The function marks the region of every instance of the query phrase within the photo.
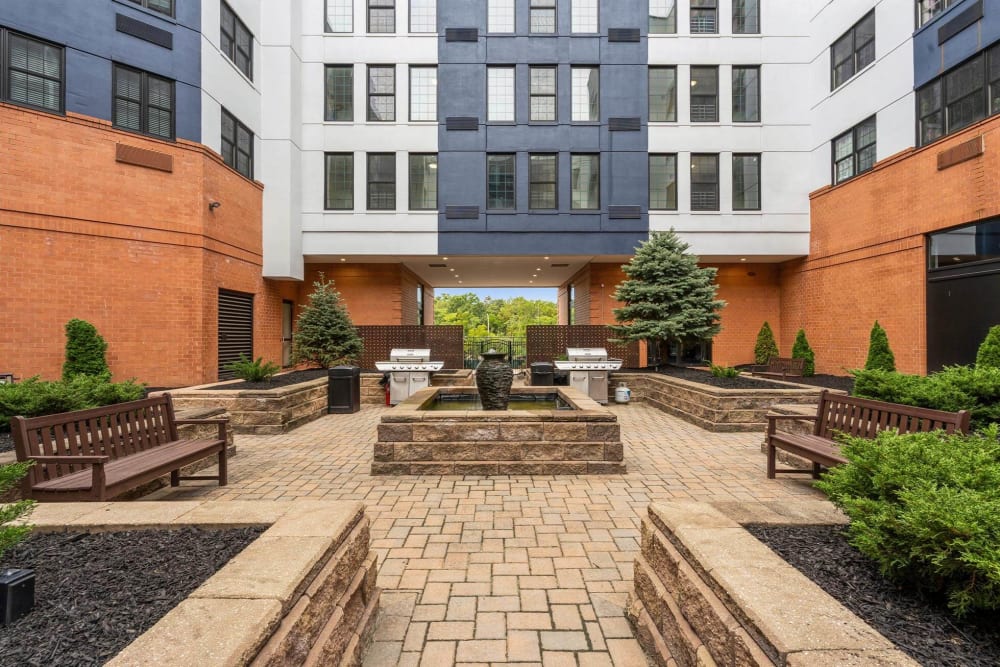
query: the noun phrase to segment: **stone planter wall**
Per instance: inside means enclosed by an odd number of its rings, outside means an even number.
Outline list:
[[[791,467],[800,468],[806,473],[811,473],[813,466],[812,462],[780,449],[776,449],[776,460]],[[777,422],[777,430],[799,434],[812,434],[814,422],[802,420],[782,420]],[[815,416],[817,407],[813,405],[777,404],[771,407],[771,412],[790,415],[806,415]],[[762,439],[760,449],[766,455],[767,449],[766,436]]]

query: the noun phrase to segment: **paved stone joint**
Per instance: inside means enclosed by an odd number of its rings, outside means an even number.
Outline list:
[[[441,476],[372,477],[369,472],[377,422],[389,408],[367,407],[354,415],[331,415],[283,435],[237,437],[240,455],[231,462],[229,487],[191,486],[160,490],[149,499],[202,498],[287,501],[299,499],[361,500],[371,520],[372,545],[381,565],[377,585],[383,589],[381,614],[365,664],[372,667],[388,666],[517,664],[555,666],[646,665],[645,658],[624,615],[627,594],[632,588],[633,562],[639,549],[640,523],[651,501],[689,499],[740,504],[820,497],[803,479],[766,480],[759,433],[711,433],[641,404],[611,407],[619,418],[629,471],[626,475],[475,477]]]

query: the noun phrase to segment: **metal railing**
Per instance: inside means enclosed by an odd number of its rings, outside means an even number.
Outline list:
[[[526,367],[526,339],[522,337],[468,337],[464,339],[464,368],[476,368],[480,360],[480,355],[491,350],[507,354],[508,361],[514,369],[521,369]]]

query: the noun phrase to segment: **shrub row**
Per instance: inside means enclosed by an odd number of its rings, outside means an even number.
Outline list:
[[[30,417],[84,409],[141,399],[145,394],[145,387],[132,380],[113,384],[107,376],[75,375],[64,381],[42,381],[37,376],[18,383],[0,385],[0,431],[9,429],[11,417],[17,415]]]

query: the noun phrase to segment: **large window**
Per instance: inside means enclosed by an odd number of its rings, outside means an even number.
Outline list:
[[[760,122],[760,66],[734,66],[732,70],[732,100],[733,122]]]
[[[917,91],[917,109],[920,145],[925,145],[943,136],[960,130],[991,115],[1000,114],[1000,45],[996,45],[934,80]]]
[[[0,28],[0,44],[6,43],[7,47],[0,55],[0,72],[2,79],[0,86],[4,100],[49,111],[61,112],[64,108],[65,75],[64,64],[64,48]]]
[[[487,210],[514,210],[516,206],[515,173],[515,154],[488,154],[487,159]]]
[[[409,154],[409,209],[414,210],[437,210],[438,169],[437,154]]]
[[[530,121],[548,122],[557,120],[556,103],[556,83],[557,69],[553,66],[531,66],[530,71]]]
[[[368,33],[395,33],[395,0],[368,0]]]
[[[325,113],[324,117],[326,121],[353,121],[354,117],[353,110],[353,65],[325,65]]]
[[[599,0],[571,0],[572,5],[571,8],[571,29],[573,33],[597,33],[599,30]]]
[[[676,16],[676,0],[649,0],[649,25],[648,29],[650,34],[675,34],[677,31]]]
[[[354,153],[326,153],[325,158],[326,183],[325,196],[325,210],[352,210],[354,206]]]
[[[690,0],[690,32],[693,34],[718,34],[718,0]]]
[[[487,102],[487,120],[495,122],[513,122],[515,118],[515,67],[488,67]]]
[[[917,0],[918,24],[920,27],[950,7],[962,1],[960,0]]]
[[[437,66],[410,66],[410,121],[437,121]]]
[[[719,200],[719,154],[691,154],[691,211],[718,211],[720,207]]]
[[[571,208],[577,210],[600,210],[600,157],[596,154],[572,154],[571,159]]]
[[[873,62],[875,58],[875,15],[873,9],[832,45],[831,50],[831,90],[838,88],[862,69]]]
[[[433,33],[437,32],[437,15],[436,0],[410,0],[409,11],[409,31],[412,33]]]
[[[530,173],[529,210],[548,210],[557,208],[558,180],[557,154],[531,154],[529,158]]]
[[[600,89],[599,67],[572,67],[572,121],[578,122],[599,121]]]
[[[353,32],[353,0],[326,0],[325,24],[324,29],[326,33],[349,33]]]
[[[556,32],[556,4],[557,0],[530,0],[530,32],[537,34],[550,34]]]
[[[221,153],[225,163],[247,178],[253,178],[253,133],[224,108],[221,110]]]
[[[253,80],[253,63],[252,58],[253,36],[247,27],[235,14],[228,4],[221,2],[221,25],[220,46],[221,50],[247,78]]]
[[[367,117],[368,121],[383,122],[395,121],[395,65],[383,66],[369,65],[368,70],[368,112]]]
[[[761,210],[761,159],[759,154],[734,154],[732,158],[732,202],[733,210]]]
[[[677,210],[677,154],[649,154],[649,208],[653,210]]]
[[[173,0],[130,0],[135,4],[139,5],[153,11],[169,16],[173,17]]]
[[[876,118],[872,116],[833,140],[833,160],[834,184],[838,184],[872,168],[876,160]]]
[[[758,0],[733,0],[733,21],[732,28],[733,34],[760,34],[760,22],[759,5]]]
[[[677,92],[676,87],[676,67],[649,67],[649,122],[676,122],[677,118],[676,109]]]
[[[511,33],[515,32],[515,5],[514,0],[488,0],[488,33]]]
[[[691,122],[719,122],[719,117],[718,99],[719,95],[718,82],[718,74],[719,68],[715,66],[691,66],[691,81],[690,118]]]
[[[367,210],[396,210],[396,153],[367,153]]]
[[[173,138],[174,126],[174,81],[122,65],[115,64],[113,71],[113,125],[117,127],[169,139]]]

